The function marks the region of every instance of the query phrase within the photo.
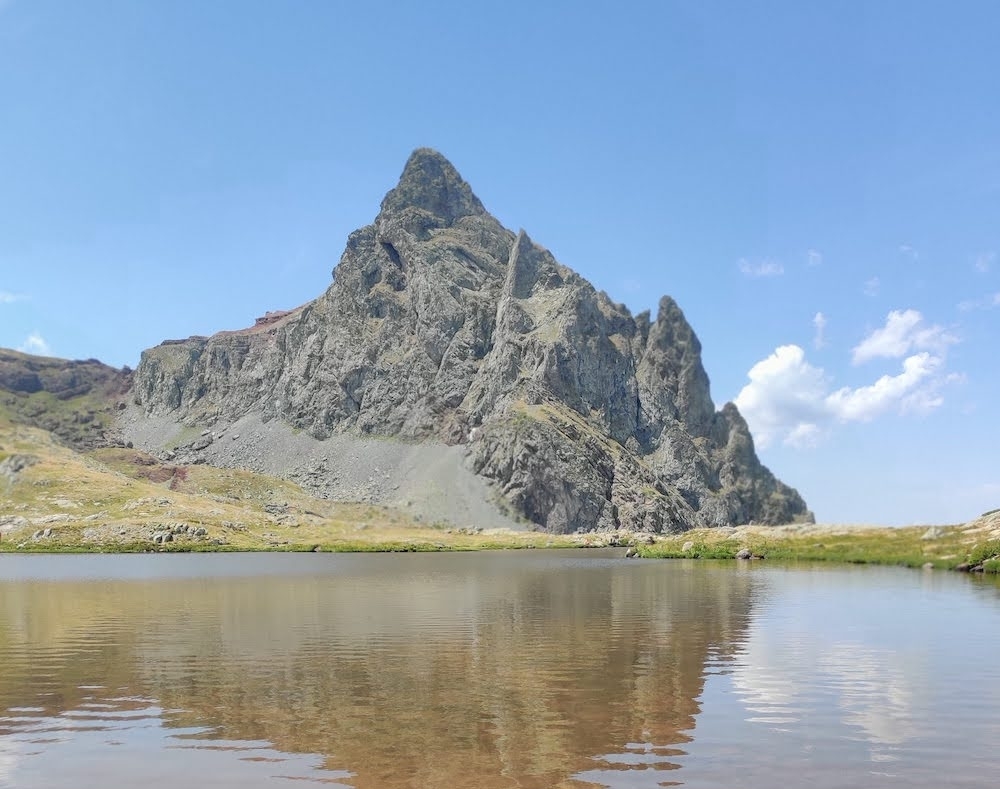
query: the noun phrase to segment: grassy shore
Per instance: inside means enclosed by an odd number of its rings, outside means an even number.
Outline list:
[[[48,553],[85,552],[327,551],[353,552],[486,550],[491,549],[621,547],[642,558],[733,558],[741,551],[769,560],[826,561],[1000,571],[1000,511],[961,526],[890,528],[799,525],[779,527],[747,526],[697,530],[675,535],[652,535],[621,532],[567,535],[421,522],[403,509],[319,499],[292,482],[242,470],[170,465],[136,450],[120,448],[77,453],[47,431],[18,424],[0,406],[0,551]]]
[[[69,523],[46,538],[0,542],[0,551],[27,553],[235,552],[239,551],[306,552],[426,552],[556,548],[619,547],[640,558],[735,559],[741,551],[750,553],[754,560],[869,564],[1000,573],[1000,536],[995,528],[970,525],[962,526],[891,528],[827,526],[742,527],[723,529],[702,529],[675,535],[650,535],[619,532],[576,535],[553,535],[531,531],[489,530],[391,522],[367,507],[362,520],[347,524],[333,520],[307,527],[291,526],[279,539],[273,524],[226,535],[223,541],[195,539],[180,533],[167,543],[155,544],[147,540],[94,540]]]
[[[954,526],[920,526],[896,528],[861,526],[793,525],[778,527],[747,526],[724,529],[701,529],[657,539],[653,544],[637,546],[638,555],[647,558],[696,558],[733,559],[743,550],[757,559],[835,562],[1000,572],[1000,518],[992,512],[969,524]]]

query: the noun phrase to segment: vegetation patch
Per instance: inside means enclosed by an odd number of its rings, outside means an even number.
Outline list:
[[[974,530],[967,526],[885,528],[814,525],[793,525],[782,527],[752,527],[701,529],[657,539],[653,544],[636,546],[637,555],[647,558],[733,559],[742,552],[754,558],[787,561],[816,561],[957,569],[979,569],[985,572],[997,572],[1000,567],[1000,540],[993,540],[976,547]]]

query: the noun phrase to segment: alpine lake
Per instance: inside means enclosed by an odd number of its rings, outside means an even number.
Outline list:
[[[475,787],[483,789],[578,787],[719,789],[769,787],[993,787],[1000,778],[1000,586],[996,577],[884,567],[625,559],[621,550],[523,550],[425,554],[0,555],[0,786],[14,789],[208,787]]]

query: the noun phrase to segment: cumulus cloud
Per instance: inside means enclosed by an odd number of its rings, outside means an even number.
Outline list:
[[[829,383],[823,370],[808,363],[802,348],[796,345],[785,345],[777,348],[770,356],[754,365],[748,374],[750,381],[740,392],[734,402],[747,421],[758,446],[766,447],[780,440],[795,446],[803,446],[817,441],[830,417],[825,404]]]
[[[883,375],[874,384],[853,389],[846,386],[827,396],[825,401],[834,415],[842,421],[869,421],[894,406],[899,405],[904,408],[919,401],[924,403],[925,407],[934,407],[932,396],[918,389],[918,385],[934,373],[941,366],[941,359],[924,352],[906,358],[903,363],[903,371],[895,376]]]
[[[906,318],[908,332],[898,335],[893,345],[882,339],[872,343],[861,353],[897,358],[905,355],[900,372],[883,375],[870,384],[856,387],[845,386],[834,389],[826,371],[807,362],[804,350],[796,345],[779,346],[771,355],[754,365],[748,373],[749,381],[735,399],[735,403],[747,420],[756,442],[763,449],[778,442],[798,449],[815,445],[837,424],[868,422],[887,413],[926,413],[943,405],[942,387],[961,379],[960,375],[944,373],[944,347],[955,340],[937,327],[924,327],[919,313],[915,313],[918,319]],[[855,355],[876,332],[854,349]],[[940,348],[940,353],[934,353],[927,346]]]
[[[741,273],[748,277],[754,278],[758,278],[779,276],[784,273],[784,267],[780,262],[769,259],[754,262],[742,257],[738,262],[738,266]]]
[[[823,257],[821,253],[814,249],[809,249],[807,252],[807,265],[810,267],[816,267],[822,265],[823,261]]]
[[[25,353],[46,356],[51,354],[51,348],[45,339],[37,332],[32,332],[25,340],[18,350]]]
[[[931,351],[937,354],[943,354],[948,345],[958,342],[956,338],[939,325],[926,325],[920,311],[910,309],[903,311],[891,311],[888,315],[884,326],[873,331],[852,350],[852,360],[855,365],[877,358],[899,358],[913,351]]]
[[[826,344],[824,334],[827,323],[827,319],[822,312],[817,312],[813,319],[813,323],[815,330],[813,344],[816,349],[822,349]]]

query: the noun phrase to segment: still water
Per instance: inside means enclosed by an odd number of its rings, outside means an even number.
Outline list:
[[[1000,776],[1000,588],[995,582],[951,574],[875,568],[798,567],[625,560],[613,553],[523,551],[473,554],[383,555],[0,556],[0,786],[17,788],[218,787],[539,787],[803,787],[993,787]]]

